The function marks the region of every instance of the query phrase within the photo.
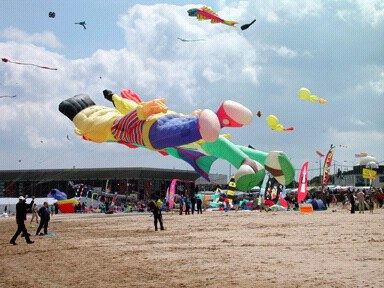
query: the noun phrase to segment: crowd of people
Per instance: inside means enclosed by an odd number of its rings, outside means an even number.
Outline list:
[[[316,190],[309,192],[305,201],[313,199],[321,199],[325,206],[325,209],[335,207],[341,202],[343,208],[349,207],[352,214],[356,212],[363,213],[368,210],[372,213],[375,208],[382,208],[384,204],[384,191],[380,188],[360,189],[355,187],[346,189],[332,189],[327,188],[323,191]],[[51,216],[58,213],[58,205],[48,205],[48,202],[44,202],[43,206],[38,208],[34,201],[34,196],[28,205],[24,197],[20,196],[19,201],[16,205],[16,217],[17,229],[9,244],[16,245],[17,237],[21,234],[25,239],[28,244],[35,243],[31,239],[26,227],[27,213],[31,212],[30,226],[35,222],[38,226],[35,235],[47,235],[48,231],[48,226]],[[239,196],[230,197],[220,187],[216,187],[216,192],[218,196],[215,203],[219,203],[218,210],[254,210],[256,209],[269,211],[268,207],[277,204],[281,197],[282,189],[268,189],[263,197],[257,194],[249,197]],[[162,211],[170,211],[169,203],[166,198],[160,198],[159,194],[152,195],[151,200],[147,201],[139,201],[135,203],[116,203],[116,199],[104,199],[104,202],[99,204],[99,210],[107,214],[110,214],[118,211],[123,212],[130,212],[134,211],[141,212],[149,211],[153,213],[155,230],[164,230],[164,225],[162,215]],[[175,203],[180,215],[200,214],[208,207],[206,202],[203,200],[204,194],[186,191],[175,195]],[[289,192],[284,194],[284,199],[288,206],[288,210],[298,210],[299,206],[295,193]],[[83,213],[88,212],[85,202],[77,204],[74,208],[74,212],[79,213]]]

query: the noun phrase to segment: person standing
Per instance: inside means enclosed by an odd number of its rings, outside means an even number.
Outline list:
[[[44,202],[42,207],[40,208],[38,213],[40,217],[40,224],[36,232],[36,235],[41,235],[39,236],[46,235],[47,235],[48,224],[50,220],[50,212],[48,206],[48,202]],[[39,233],[44,226],[44,234],[42,233],[39,234]]]
[[[39,219],[38,214],[38,212],[37,205],[34,203],[32,207],[32,217],[30,223],[31,225],[33,221],[36,217],[36,223],[39,224],[38,217]]]
[[[197,214],[202,214],[202,201],[201,197],[197,197],[196,202],[197,210]]]
[[[163,221],[162,219],[161,208],[162,203],[160,199],[157,199],[157,200],[158,201],[152,200],[148,203],[148,207],[153,214],[154,218],[154,221],[155,231],[159,230],[158,229],[158,221],[160,225],[160,230],[164,230]]]
[[[350,197],[351,210],[351,214],[354,214],[355,212],[355,197],[353,192],[351,192]]]
[[[194,194],[192,194],[191,199],[191,209],[192,215],[194,214],[196,202],[196,199]]]
[[[179,200],[179,215],[182,215],[183,213],[185,202],[184,204],[185,200],[185,199],[183,195],[182,195]]]
[[[34,197],[32,197],[32,200],[30,204],[26,204],[25,199],[23,196],[19,196],[19,201],[16,205],[16,222],[18,226],[17,230],[13,237],[11,238],[10,243],[10,244],[15,245],[17,245],[16,240],[20,233],[23,233],[27,243],[30,244],[35,243],[29,238],[30,234],[27,231],[24,221],[26,220],[27,210],[31,208],[33,206],[34,202]]]
[[[359,213],[364,213],[365,207],[365,193],[363,191],[359,191],[356,195],[358,202]]]
[[[185,199],[185,215],[189,215],[190,213],[190,200],[187,196]]]

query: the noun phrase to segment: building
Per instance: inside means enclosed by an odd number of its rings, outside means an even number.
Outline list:
[[[352,170],[344,171],[338,175],[334,175],[334,184],[342,186],[363,186],[384,187],[384,165],[380,165],[377,169],[372,169],[377,172],[377,177],[370,183],[369,179],[363,179],[363,168],[367,167],[364,165],[359,165],[355,166],[354,165]]]
[[[45,197],[54,187],[67,193],[68,197],[74,197],[76,193],[74,187],[78,184],[82,184],[102,190],[108,190],[111,192],[126,195],[133,193],[137,193],[138,199],[148,199],[152,193],[159,193],[164,194],[172,179],[188,180],[194,182],[199,176],[195,171],[185,170],[164,169],[150,168],[92,168],[88,169],[57,169],[35,170],[4,170],[0,171],[0,197],[17,197],[20,195],[32,195],[36,197]]]

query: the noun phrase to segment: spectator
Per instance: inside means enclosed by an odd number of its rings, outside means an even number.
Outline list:
[[[359,213],[364,213],[365,207],[365,193],[363,191],[359,191],[356,195],[358,202]]]
[[[10,244],[15,245],[17,245],[16,240],[20,233],[23,233],[27,243],[30,244],[34,243],[34,241],[31,241],[29,236],[31,235],[28,233],[24,222],[26,219],[27,210],[31,208],[33,206],[34,202],[34,197],[32,197],[32,200],[30,204],[26,204],[25,202],[25,198],[23,196],[19,196],[19,201],[16,205],[16,222],[18,226],[18,228],[16,232],[10,241]]]
[[[198,214],[202,214],[202,201],[201,197],[197,197],[196,201],[197,211]]]
[[[36,223],[39,224],[38,217],[39,219],[38,215],[38,212],[37,205],[34,203],[32,207],[32,217],[30,223],[31,225],[34,219],[36,219]]]
[[[48,224],[50,220],[50,212],[48,206],[48,202],[44,202],[42,207],[40,208],[38,213],[40,217],[40,224],[36,232],[36,235],[41,235],[39,236],[45,235],[47,234]],[[44,234],[42,233],[39,234],[39,233],[44,226]]]

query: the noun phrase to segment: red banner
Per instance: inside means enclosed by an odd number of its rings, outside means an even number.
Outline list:
[[[301,203],[306,197],[308,193],[308,161],[302,165],[301,171],[299,176],[298,187],[297,199],[298,203]]]

